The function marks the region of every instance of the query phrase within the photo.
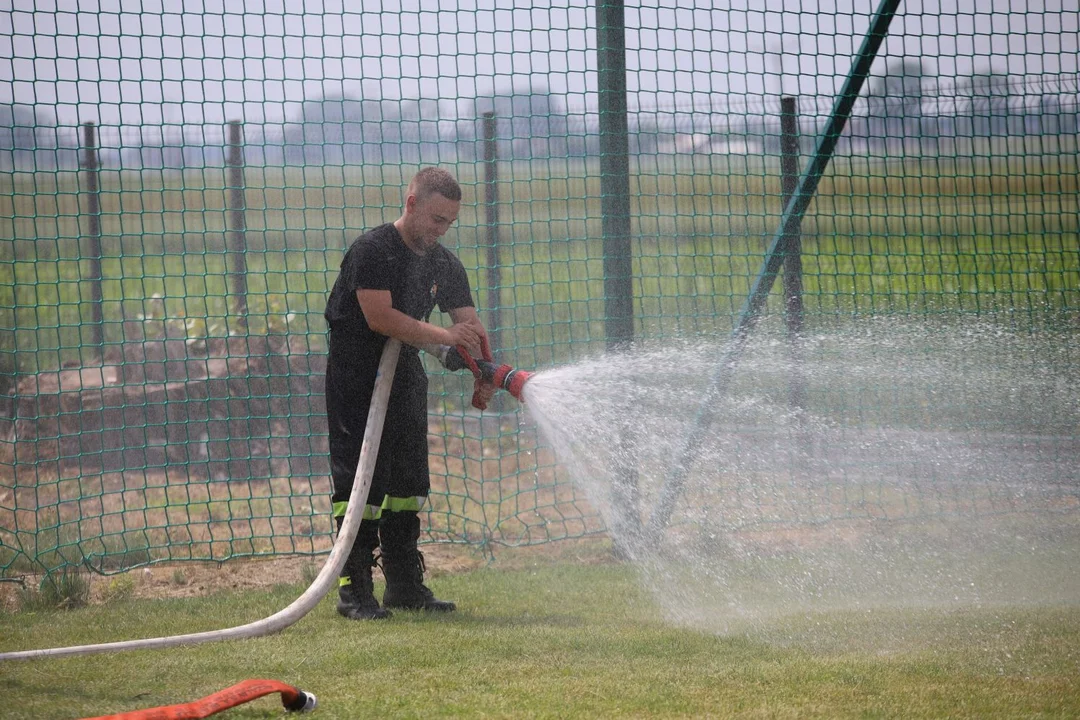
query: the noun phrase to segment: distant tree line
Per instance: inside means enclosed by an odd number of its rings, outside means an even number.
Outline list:
[[[1027,83],[1012,76],[988,68],[948,82],[930,74],[921,60],[897,57],[888,63],[883,74],[870,78],[864,111],[852,120],[848,139],[854,144],[863,144],[871,152],[896,143],[897,139],[972,138],[1036,135],[1065,135],[1078,133],[1077,77],[1059,78],[1052,85],[1045,82]]]
[[[424,99],[372,99],[339,95],[308,99],[284,122],[248,126],[245,140],[248,162],[272,165],[342,165],[372,163],[418,163],[482,157],[482,115],[495,113],[500,157],[507,160],[593,156],[599,152],[599,117],[593,112],[573,112],[542,83],[455,103]],[[951,81],[930,74],[921,60],[897,57],[886,64],[883,72],[870,78],[838,151],[877,154],[914,141],[930,153],[941,138],[1043,135],[1074,135],[1079,131],[1076,76],[1034,83],[987,69]],[[778,109],[748,106],[700,109],[658,108],[634,110],[628,119],[630,154],[697,152],[738,152],[776,154],[779,150]],[[103,167],[176,169],[221,165],[225,158],[223,127],[166,125],[100,128],[99,155]],[[59,126],[50,106],[0,105],[0,168],[23,170],[79,167],[80,126]],[[804,143],[810,142],[822,120],[820,108],[801,109]]]

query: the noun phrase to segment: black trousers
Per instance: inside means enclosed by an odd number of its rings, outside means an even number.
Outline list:
[[[371,508],[382,508],[385,500],[391,510],[420,509],[403,500],[422,503],[431,490],[428,457],[427,396],[428,380],[417,352],[404,347],[395,373],[367,504]],[[333,489],[334,516],[341,516],[350,497],[359,460],[374,384],[358,381],[346,358],[335,358],[332,338],[332,347],[326,375],[326,404],[329,426],[329,443]]]

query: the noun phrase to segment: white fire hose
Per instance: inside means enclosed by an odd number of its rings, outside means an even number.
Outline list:
[[[363,443],[347,510],[338,537],[324,566],[309,588],[289,606],[275,614],[259,621],[225,629],[165,637],[78,646],[0,653],[0,661],[51,658],[142,649],[156,649],[216,641],[258,637],[278,632],[296,623],[316,606],[334,585],[353,546],[370,489],[382,433],[391,388],[401,347],[400,341],[392,338],[387,341],[382,354],[369,410]]]

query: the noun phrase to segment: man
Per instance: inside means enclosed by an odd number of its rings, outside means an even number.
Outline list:
[[[354,480],[381,353],[389,336],[403,343],[393,382],[371,488],[354,546],[341,574],[337,611],[349,619],[382,619],[390,616],[389,608],[454,611],[454,603],[438,599],[423,583],[423,558],[417,547],[420,531],[419,513],[429,494],[427,427],[427,378],[416,347],[434,345],[463,346],[476,356],[488,341],[474,306],[467,274],[458,258],[438,242],[457,219],[462,195],[459,184],[449,172],[432,166],[419,170],[408,186],[401,218],[363,233],[346,252],[324,313],[330,329],[326,393],[333,486],[333,514],[340,530]],[[387,582],[382,608],[374,596],[372,578],[376,549],[381,549],[382,568]],[[444,328],[427,322],[435,305],[450,315],[453,325]]]

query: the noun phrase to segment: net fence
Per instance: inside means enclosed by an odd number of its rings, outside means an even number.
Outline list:
[[[0,15],[0,347],[0,566],[6,574],[83,565],[106,573],[158,561],[327,552],[332,542],[323,382],[327,334],[322,312],[345,248],[364,230],[399,216],[403,186],[419,166],[435,163],[454,171],[467,193],[457,225],[444,240],[465,263],[500,362],[538,371],[597,357],[611,344],[608,122],[601,68],[615,53],[625,64],[625,142],[632,335],[646,344],[729,337],[755,281],[798,172],[813,151],[874,14],[864,3],[786,0],[767,12],[745,3],[515,3],[162,2],[16,2]],[[1077,201],[1078,11],[1064,3],[902,2],[800,228],[799,322],[802,335],[854,332],[872,320],[902,318],[958,332],[973,323],[1026,337],[1043,352],[1027,366],[1055,378],[1075,378],[1080,359],[1080,208]],[[482,416],[470,408],[471,378],[448,374],[429,360],[432,489],[424,539],[491,548],[601,535],[607,523],[521,410],[508,397]],[[897,385],[857,373],[849,382],[808,385],[803,402],[836,422],[909,428],[962,423],[997,453],[1003,437],[1023,436],[1038,452],[1042,505],[1076,512],[1078,411],[1075,387],[1053,383],[1054,422],[1032,421],[1032,413],[982,413],[968,386],[941,389],[914,376]],[[826,494],[793,513],[759,493],[748,522],[812,523],[874,511],[834,495],[867,487],[844,470]],[[910,488],[886,502],[893,516],[918,517],[934,512],[942,489],[975,499],[978,491],[937,476],[932,462],[905,466]],[[801,460],[754,446],[759,490],[788,482]],[[778,284],[765,306],[757,337],[786,338],[785,289]],[[816,342],[808,364],[843,352],[831,342]],[[600,30],[624,46],[599,46]],[[947,360],[970,361],[958,344]]]

